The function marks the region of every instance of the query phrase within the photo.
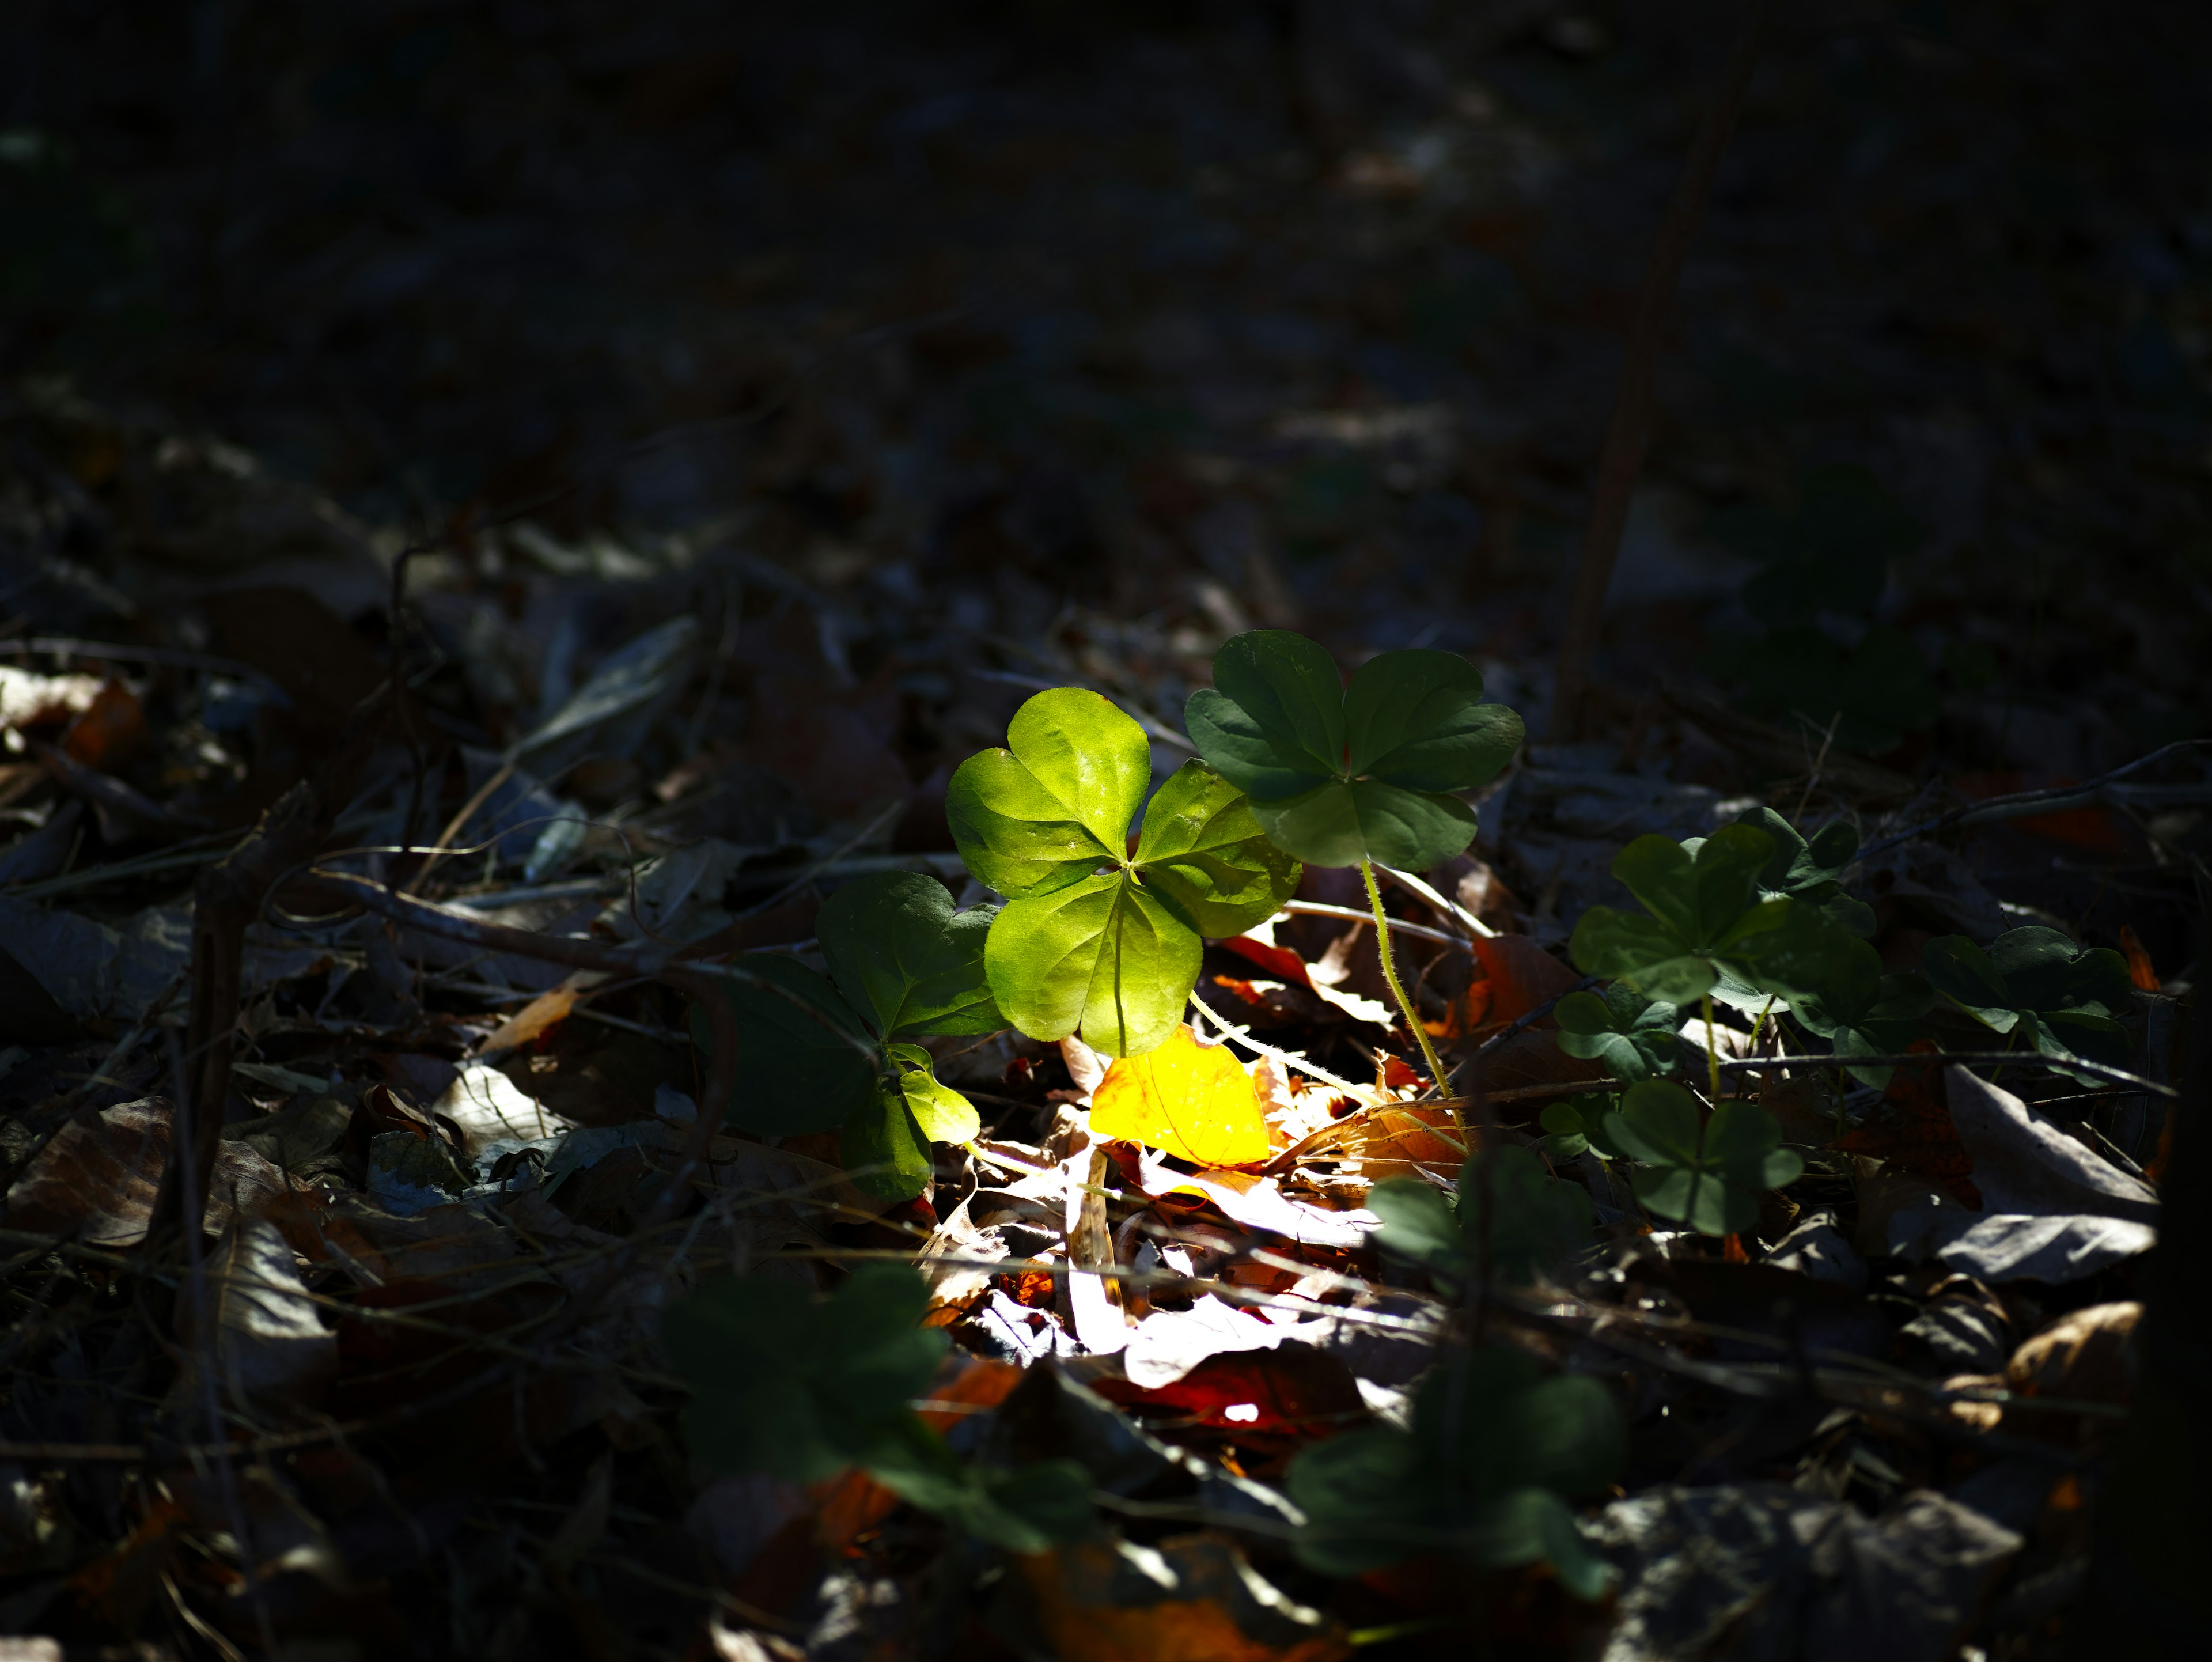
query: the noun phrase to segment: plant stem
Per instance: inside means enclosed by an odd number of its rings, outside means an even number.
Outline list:
[[[1377,933],[1378,956],[1383,976],[1419,1047],[1438,1096],[1450,1097],[1442,1063],[1395,970],[1389,940],[1389,922],[1370,861],[1364,856],[1358,865],[1368,894]],[[1465,1127],[1457,1106],[1452,1108],[1454,1123],[1464,1142]]]
[[[1720,1093],[1720,1070],[1715,1038],[1713,1008],[1711,991],[1701,994],[1701,1006],[1705,1033],[1711,1099],[1717,1107]]]

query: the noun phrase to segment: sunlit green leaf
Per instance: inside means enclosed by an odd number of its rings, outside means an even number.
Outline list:
[[[926,1068],[902,1072],[897,1081],[908,1111],[930,1141],[959,1144],[972,1141],[981,1131],[981,1123],[974,1105],[960,1093],[939,1082]]]
[[[987,944],[987,971],[1000,1007],[1017,1027],[1032,1038],[1053,1042],[1077,1032],[1092,1048],[1115,1056],[1140,1054],[1163,1043],[1176,1026],[1201,965],[1203,947],[1198,933],[1127,871],[1116,870],[1086,878],[1066,888],[1010,901],[994,925]]]
[[[1296,888],[1300,871],[1297,861],[1267,840],[1243,794],[1202,762],[1187,762],[1165,781],[1147,806],[1133,862],[1143,884],[1164,899],[1203,935],[1218,939],[1235,936],[1271,916]]]
[[[934,1177],[928,1137],[910,1108],[908,1095],[900,1085],[880,1081],[869,1104],[851,1114],[841,1125],[840,1159],[856,1187],[871,1195],[890,1199],[907,1199],[923,1193]],[[906,1075],[908,1079],[930,1080],[925,1074]]]

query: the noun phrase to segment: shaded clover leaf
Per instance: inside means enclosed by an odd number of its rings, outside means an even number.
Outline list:
[[[1576,963],[1585,973],[1630,982],[1645,996],[1680,1005],[1693,1004],[1711,991],[1726,970],[1759,991],[1785,995],[1816,989],[1840,933],[1815,907],[1784,897],[1761,898],[1759,879],[1774,854],[1771,838],[1749,825],[1725,825],[1711,837],[1679,843],[1656,834],[1633,840],[1612,863],[1612,872],[1647,910],[1639,915],[1602,906],[1589,908],[1577,923],[1570,946]]]
[[[923,874],[889,873],[864,877],[840,889],[823,904],[816,925],[830,978],[781,953],[749,953],[736,962],[748,978],[722,983],[737,1018],[743,1067],[725,1116],[730,1124],[755,1134],[781,1135],[840,1129],[842,1156],[858,1187],[890,1199],[921,1193],[931,1178],[930,1142],[969,1141],[981,1126],[971,1104],[933,1078],[928,1053],[900,1036],[986,1034],[1006,1026],[985,980],[984,950],[994,913],[987,908],[958,910],[942,884]],[[693,1037],[703,1049],[712,1044],[705,1012],[693,1012]]]
[[[1207,762],[1249,797],[1258,822],[1275,843],[1309,863],[1340,868],[1369,861],[1417,870],[1462,852],[1475,833],[1474,812],[1452,794],[1487,782],[1510,759],[1523,737],[1520,718],[1504,706],[1482,703],[1482,680],[1473,667],[1452,653],[1419,649],[1382,653],[1360,667],[1346,686],[1325,648],[1289,630],[1257,630],[1231,637],[1213,661],[1215,687],[1191,694],[1184,712],[1191,739]]]
[[[1340,1575],[1363,1574],[1423,1553],[1456,1556],[1485,1567],[1506,1568],[1547,1560],[1570,1590],[1587,1599],[1602,1594],[1611,1573],[1582,1538],[1569,1500],[1596,1495],[1613,1480],[1626,1457],[1626,1431],[1619,1410],[1602,1385],[1586,1375],[1547,1374],[1534,1358],[1517,1348],[1493,1346],[1450,1355],[1431,1372],[1416,1393],[1410,1428],[1376,1428],[1344,1434],[1298,1454],[1286,1473],[1285,1488],[1309,1522],[1296,1543],[1299,1558],[1310,1568]]]
[[[1621,1158],[1605,1137],[1602,1127],[1605,1116],[1613,1110],[1613,1099],[1603,1093],[1586,1093],[1546,1106],[1539,1120],[1546,1133],[1545,1149],[1555,1160],[1575,1160],[1588,1148],[1605,1159]]]
[[[1716,1237],[1747,1229],[1756,1221],[1759,1195],[1795,1180],[1804,1171],[1802,1157],[1781,1146],[1781,1130],[1770,1112],[1744,1102],[1724,1102],[1701,1124],[1697,1101],[1681,1087],[1665,1081],[1645,1081],[1624,1093],[1620,1109],[1605,1120],[1605,1135],[1625,1155],[1640,1163],[1631,1176],[1637,1199],[1653,1214]]]
[[[1586,991],[1569,994],[1555,1007],[1559,1049],[1567,1056],[1603,1062],[1613,1078],[1629,1082],[1674,1073],[1680,1065],[1680,1010],[1675,1004],[1650,998],[1627,983],[1616,981],[1601,994]]]
[[[1925,978],[1917,974],[1884,974],[1879,955],[1867,941],[1853,939],[1838,946],[1821,993],[1799,996],[1793,1013],[1809,1031],[1829,1040],[1838,1058],[1901,1053],[1920,1035],[1921,1022],[1932,1008],[1935,995]],[[1847,1070],[1862,1083],[1886,1089],[1894,1071],[1893,1068],[1853,1066]]]
[[[1860,841],[1856,830],[1844,820],[1832,821],[1807,839],[1773,808],[1763,807],[1741,815],[1736,822],[1764,831],[1772,839],[1775,850],[1759,876],[1764,896],[1790,896],[1814,904],[1850,934],[1864,938],[1873,935],[1877,922],[1872,907],[1844,892],[1840,875],[1856,856]]]
[[[693,1395],[682,1417],[686,1441],[695,1458],[713,1470],[763,1473],[801,1482],[818,1482],[856,1465],[909,1502],[1009,1551],[1034,1552],[1095,1531],[1087,1474],[1071,1460],[1041,1461],[1009,1472],[981,1469],[963,1461],[912,1410],[912,1399],[924,1393],[947,1347],[943,1333],[920,1326],[928,1300],[924,1282],[907,1265],[865,1264],[825,1300],[797,1282],[763,1276],[711,1280],[665,1311],[661,1329],[663,1348]]]
[[[667,1309],[661,1325],[662,1347],[694,1394],[682,1417],[687,1442],[695,1458],[715,1470],[760,1472],[805,1483],[823,1480],[861,1460],[871,1448],[897,1434],[946,1351],[945,1336],[920,1325],[928,1300],[921,1275],[903,1265],[869,1264],[857,1270],[826,1300],[796,1281],[759,1275],[714,1279]]]
[[[1151,772],[1149,746],[1137,723],[1096,692],[1062,687],[1030,697],[1010,722],[1007,746],[972,755],[954,775],[947,793],[947,814],[962,857],[976,878],[1010,898],[990,928],[982,959],[993,997],[1012,1026],[1048,1042],[1078,1033],[1094,1049],[1112,1056],[1142,1054],[1174,1032],[1200,969],[1203,936],[1232,936],[1271,915],[1297,886],[1298,865],[1267,841],[1239,791],[1201,762],[1185,763],[1145,805]],[[1127,835],[1141,806],[1145,815],[1134,852],[1127,852]]]
[[[1461,1169],[1455,1204],[1427,1183],[1408,1178],[1388,1179],[1373,1189],[1369,1203],[1381,1221],[1375,1239],[1385,1251],[1424,1266],[1444,1281],[1464,1285],[1476,1274],[1481,1258],[1486,1169],[1496,1212],[1489,1246],[1494,1273],[1502,1282],[1520,1286],[1571,1256],[1587,1242],[1594,1215],[1588,1195],[1578,1184],[1554,1179],[1538,1155],[1525,1148],[1501,1147],[1490,1155],[1477,1155]]]
[[[1930,940],[1923,950],[1923,971],[1935,989],[1996,1033],[2024,1037],[2039,1054],[2061,1059],[2071,1056],[2124,1068],[2130,1054],[2125,1030],[2112,1017],[2130,1001],[2130,983],[2124,955],[2109,948],[2084,948],[2058,930],[2039,925],[2008,930],[1984,951],[1962,934]],[[2094,1076],[2075,1075],[2093,1084]]]

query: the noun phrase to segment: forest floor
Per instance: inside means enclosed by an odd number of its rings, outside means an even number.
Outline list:
[[[1778,25],[1684,274],[1583,734],[1553,740],[1553,664],[1629,314],[1651,236],[1735,27],[1736,8],[1375,4],[817,6],[773,18],[670,3],[25,10],[0,27],[17,78],[0,145],[0,1160],[4,1165],[0,1634],[52,1635],[67,1656],[1322,1657],[1342,1654],[2063,1656],[2132,1380],[2154,1230],[2202,970],[2212,587],[2212,226],[2201,9],[1819,3]],[[653,958],[810,951],[823,899],[876,872],[924,871],[975,901],[945,811],[949,776],[1041,688],[1091,687],[1143,722],[1162,773],[1190,754],[1182,711],[1224,638],[1254,627],[1302,630],[1348,665],[1409,645],[1464,654],[1534,740],[1483,798],[1473,849],[1389,892],[1400,965],[1496,1146],[1546,1149],[1601,1220],[1582,1260],[1493,1318],[1547,1367],[1602,1380],[1629,1428],[1627,1463],[1581,1515],[1612,1586],[1583,1600],[1541,1564],[1474,1569],[1443,1553],[1351,1577],[1299,1557],[1284,1472],[1333,1436],[1406,1422],[1420,1379],[1470,1317],[1452,1282],[1377,1250],[1373,1184],[1456,1177],[1449,1116],[1419,1097],[1355,874],[1310,869],[1292,913],[1206,950],[1193,1020],[1253,1077],[1269,1154],[1220,1166],[1111,1145],[1105,1212],[1121,1304],[1078,1296],[1099,1057],[1013,1034],[931,1047],[986,1123],[920,1202],[886,1203],[849,1181],[836,1137],[721,1135],[679,1174],[712,1059]],[[2044,928],[2125,962],[2125,1083],[2014,1066],[1995,1081],[2106,1196],[2023,1198],[2023,1145],[1954,1119],[1943,1075],[1739,1070],[1805,1164],[1747,1227],[1708,1239],[1650,1215],[1618,1162],[1566,1151],[1540,1116],[1607,1075],[1558,1044],[1577,920],[1628,899],[1611,861],[1637,836],[1699,837],[1763,807],[1803,831],[1843,820],[1869,852],[1844,873],[1887,972],[1914,973],[1930,941]],[[914,1258],[951,1355],[925,1398],[938,1423],[1085,1465],[1108,1526],[1083,1545],[1005,1555],[855,1477],[810,1488],[699,1461],[659,1312],[706,1276],[765,1268],[825,1291],[870,1253]],[[156,1226],[179,1101],[224,1114],[200,1269]],[[262,861],[228,978],[208,965],[209,873],[240,849]],[[417,904],[342,911],[310,861]],[[1779,1026],[1723,1014],[1736,1059],[1773,1058]],[[315,793],[291,842],[252,829],[301,781]]]

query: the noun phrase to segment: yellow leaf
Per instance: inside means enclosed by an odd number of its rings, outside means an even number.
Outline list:
[[[1164,1044],[1146,1054],[1115,1060],[1094,1094],[1091,1126],[1097,1136],[1136,1141],[1205,1166],[1231,1166],[1265,1160],[1273,1152],[1258,1094],[1244,1068],[1225,1046],[1201,1044],[1187,1024],[1178,1027]]]

